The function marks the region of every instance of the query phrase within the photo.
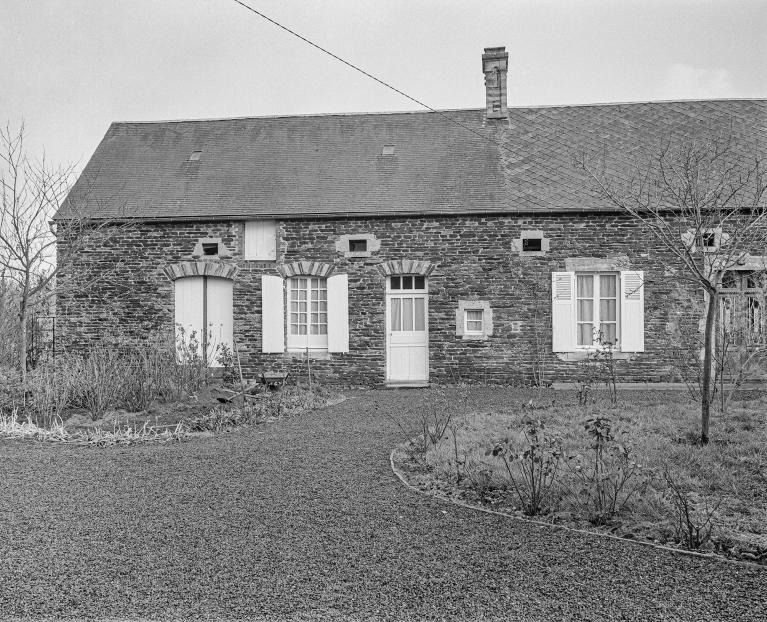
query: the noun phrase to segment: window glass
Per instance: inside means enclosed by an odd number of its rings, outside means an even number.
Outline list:
[[[424,298],[415,298],[415,331],[425,331],[425,303]],[[416,277],[421,279],[424,277]]]
[[[403,312],[403,316],[402,331],[412,331],[414,323],[413,322],[413,298],[402,298]]]
[[[465,312],[466,316],[465,319],[466,323],[465,328],[466,332],[477,333],[481,333],[483,330],[483,319],[484,311],[481,309],[467,309]]]
[[[423,276],[415,276],[414,279],[414,288],[417,289],[425,289],[425,277]]]
[[[401,278],[398,276],[394,276],[390,277],[390,287],[392,290],[397,289],[401,289]]]
[[[289,335],[327,335],[327,285],[325,279],[300,277],[290,279],[290,318]]]
[[[577,306],[577,345],[582,346],[591,346],[593,343],[593,331],[594,279],[593,275],[577,275],[576,282]]]
[[[403,276],[402,279],[402,289],[404,289],[408,290],[413,289],[413,277],[411,276]]]
[[[397,331],[401,330],[401,298],[392,298],[390,302],[391,304],[391,331]]]
[[[600,344],[604,345],[617,343],[619,302],[618,297],[618,274],[576,274],[576,342],[578,346],[588,347]]]

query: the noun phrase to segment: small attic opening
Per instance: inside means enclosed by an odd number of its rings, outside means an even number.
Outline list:
[[[188,161],[192,162],[199,161],[201,158],[202,151],[193,151],[189,157]]]
[[[349,239],[349,252],[366,252],[368,249],[368,239]]]
[[[382,156],[393,156],[395,153],[394,149],[394,145],[388,144],[389,145],[384,145],[382,151]]]
[[[203,256],[217,256],[219,251],[219,246],[217,242],[203,242],[202,245]]]
[[[538,252],[542,251],[542,238],[522,238],[522,252]]]

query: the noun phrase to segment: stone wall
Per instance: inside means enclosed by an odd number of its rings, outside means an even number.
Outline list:
[[[312,370],[328,381],[373,386],[385,382],[385,278],[377,267],[384,261],[408,259],[430,261],[435,267],[428,278],[429,310],[430,379],[437,382],[482,381],[493,383],[531,382],[535,360],[542,361],[546,380],[571,381],[579,372],[578,364],[563,361],[551,352],[551,272],[565,270],[574,258],[610,258],[633,270],[645,271],[645,352],[621,364],[620,381],[674,381],[671,346],[681,332],[697,327],[694,308],[702,299],[702,293],[682,286],[671,260],[636,223],[620,215],[576,214],[568,215],[281,220],[278,224],[277,262],[242,261],[243,222],[147,223],[133,225],[77,256],[81,274],[95,275],[94,286],[63,294],[58,300],[58,348],[83,349],[94,341],[119,336],[135,341],[172,335],[174,317],[173,284],[163,270],[170,264],[191,260],[199,238],[219,238],[232,257],[221,260],[239,267],[234,284],[234,333],[246,375],[267,369],[305,375],[306,363],[304,355],[261,353],[261,274],[278,274],[277,266],[296,261],[314,260],[334,265],[335,273],[349,274],[350,353],[325,355],[311,361]],[[488,300],[493,311],[493,334],[488,339],[468,340],[456,335],[457,301]],[[372,234],[381,246],[364,257],[342,252],[337,246],[340,237]],[[519,252],[522,231],[542,232],[547,241],[543,252]],[[78,275],[61,274],[60,283],[74,283]],[[66,241],[62,239],[59,252],[66,252]]]

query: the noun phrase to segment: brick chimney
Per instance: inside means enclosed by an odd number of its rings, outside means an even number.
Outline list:
[[[507,117],[507,84],[508,54],[503,47],[484,48],[482,59],[483,71],[485,75],[486,97],[486,113],[488,119],[499,119]]]

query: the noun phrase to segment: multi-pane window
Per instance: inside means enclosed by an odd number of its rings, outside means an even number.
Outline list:
[[[607,274],[594,273],[590,274],[577,273],[576,278],[576,344],[580,347],[590,347],[598,345],[616,345],[618,330],[618,275],[613,273]]]
[[[720,310],[722,326],[733,343],[744,345],[764,343],[767,336],[767,330],[764,313],[766,276],[764,272],[742,271],[727,271],[723,276],[720,298],[721,304]]]
[[[465,309],[465,317],[464,334],[479,334],[483,333],[484,327],[484,309]]]
[[[327,309],[327,283],[325,279],[317,277],[293,277],[289,281],[288,348],[293,349],[316,348],[327,348],[327,334],[328,330]]]
[[[403,275],[401,276],[391,276],[389,280],[390,305],[390,328],[392,332],[426,331],[426,313],[425,304],[426,283],[424,275]]]

